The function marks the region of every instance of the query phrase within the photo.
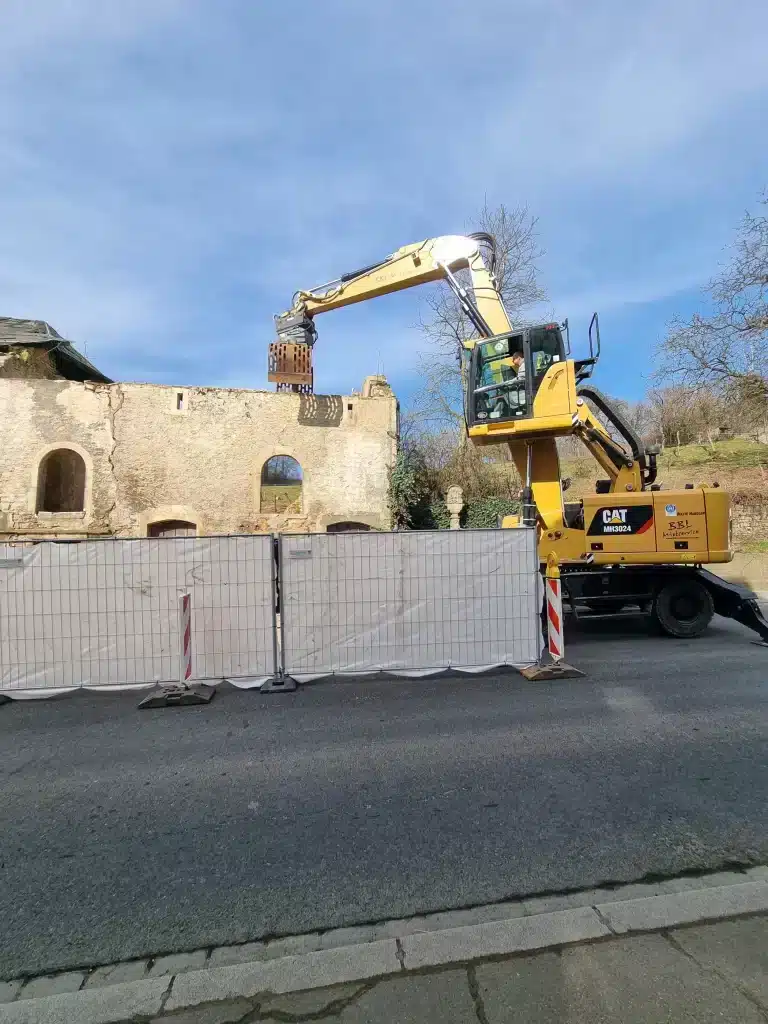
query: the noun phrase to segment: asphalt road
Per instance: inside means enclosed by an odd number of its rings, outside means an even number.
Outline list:
[[[768,650],[749,644],[749,632],[723,620],[699,641],[650,638],[641,619],[582,624],[568,636],[570,659],[589,673],[585,679],[533,685],[508,672],[494,677],[321,683],[287,696],[222,690],[210,706],[138,713],[135,695],[80,695],[56,701],[7,704],[0,709],[0,977],[362,922],[545,892],[738,863],[768,862]]]

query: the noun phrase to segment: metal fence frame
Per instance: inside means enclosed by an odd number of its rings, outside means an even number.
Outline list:
[[[281,607],[280,622],[280,673],[300,680],[330,675],[381,672],[415,675],[452,669],[474,671],[504,665],[524,666],[537,661],[541,648],[541,584],[535,529],[522,528],[518,530],[481,530],[289,534],[278,536],[278,576]],[[424,546],[434,539],[458,560],[449,573],[422,577],[438,584],[433,595],[423,587],[408,611],[404,605],[383,622],[353,614],[344,622],[316,623],[312,608],[324,603],[326,613],[334,602],[333,596],[320,592],[319,600],[299,600],[291,576],[290,564],[311,559],[312,544],[338,549],[352,544],[357,537],[361,546],[383,544],[391,549]],[[433,647],[435,651],[462,648],[476,652],[485,643],[485,657],[417,657],[380,661],[373,657],[342,665],[330,655],[322,663],[303,661],[297,657],[295,639],[303,628],[309,632],[317,628],[328,643],[318,645],[327,653],[334,644],[333,630],[350,632],[356,625],[369,633],[376,629],[400,631],[401,643],[371,643],[371,650],[401,647],[406,651],[415,626],[429,634],[429,628],[438,624],[421,613],[431,600],[449,611],[443,612],[441,626],[452,625],[463,638],[446,640],[422,639],[412,647]],[[479,569],[463,573],[458,556],[478,553],[495,562],[488,575],[480,576]],[[380,592],[382,582],[387,583],[387,572],[396,571],[395,560],[383,563],[385,571],[354,578],[353,584],[373,584],[373,591]],[[456,582],[463,580],[478,587],[480,594],[458,595]],[[525,564],[517,568],[502,564],[518,548],[522,551]],[[366,601],[359,591],[345,601],[356,609]],[[513,644],[505,640],[510,628],[518,643],[516,656],[509,656]],[[470,616],[469,611],[480,609],[484,617]],[[339,587],[339,580],[328,578],[324,582]],[[522,587],[509,586],[515,576]],[[321,585],[317,575],[312,582]]]
[[[286,679],[377,672],[414,676],[453,669],[472,671],[506,664],[518,666],[536,661],[540,650],[540,580],[535,530],[488,530],[226,535],[174,538],[98,538],[0,543],[0,695],[31,697],[83,688],[94,690],[139,689],[182,679],[203,681],[226,679],[241,687],[282,686]],[[369,558],[367,575],[358,571],[361,561],[348,563],[349,577],[334,577],[335,592],[327,588],[319,596],[326,612],[335,604],[331,631],[317,633],[312,603],[295,601],[295,566],[315,546],[338,552],[357,547],[359,556]],[[344,663],[338,656],[338,632],[372,631],[380,630],[379,641],[370,643],[370,658]],[[302,645],[312,630],[330,641],[324,656],[302,664]],[[413,552],[421,547],[436,559],[421,575],[413,573]],[[388,619],[370,615],[372,601],[381,610],[392,600],[394,578],[400,579],[399,605],[387,608]],[[183,594],[191,595],[191,640],[184,646]],[[402,657],[374,658],[377,649],[386,654],[399,647]],[[510,552],[523,551],[519,564],[509,564]],[[422,656],[431,643],[436,657]]]
[[[78,541],[23,541],[0,544],[0,693],[19,697],[78,689],[127,689],[180,680],[183,648],[178,608],[181,594],[191,594],[192,644],[191,679],[230,679],[237,685],[258,685],[277,671],[275,562],[272,536],[256,534],[174,538],[96,538]]]

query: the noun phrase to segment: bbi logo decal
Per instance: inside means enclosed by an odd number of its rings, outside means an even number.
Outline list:
[[[604,507],[597,510],[587,531],[589,536],[597,536],[615,534],[641,534],[647,531],[653,524],[653,506],[649,505],[635,506],[625,507]]]

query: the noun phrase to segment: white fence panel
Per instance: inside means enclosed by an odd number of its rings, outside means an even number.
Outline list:
[[[179,594],[189,592],[192,606],[192,678],[209,679],[270,676],[274,671],[273,640],[274,620],[272,538],[268,536],[117,540],[109,539],[71,543],[51,542],[0,545],[0,689],[18,696],[24,692],[64,690],[80,687],[127,687],[179,680]]]
[[[484,667],[532,664],[539,656],[541,641],[539,586],[540,582],[535,530],[524,529],[465,531],[290,535],[281,536],[281,630],[284,671],[292,676],[303,676],[370,671]]]

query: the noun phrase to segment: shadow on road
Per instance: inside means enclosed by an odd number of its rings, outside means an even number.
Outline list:
[[[745,644],[757,636],[736,622],[716,616],[702,636],[688,639],[679,639],[667,636],[657,630],[649,616],[638,611],[629,611],[611,615],[594,615],[586,612],[575,619],[572,614],[567,614],[565,620],[565,636],[566,646],[575,647],[619,641],[627,641],[656,648],[660,645],[668,645],[679,650],[694,644],[709,648],[714,644]]]

